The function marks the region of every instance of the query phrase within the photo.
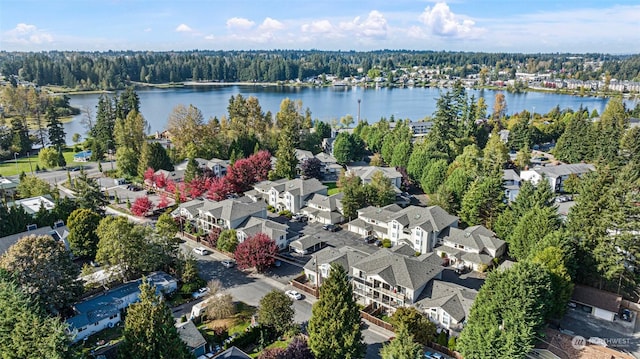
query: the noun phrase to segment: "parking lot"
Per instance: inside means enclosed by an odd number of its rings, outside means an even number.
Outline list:
[[[154,193],[150,194],[139,185],[133,185],[129,183],[121,184],[118,185],[113,178],[105,177],[99,177],[97,180],[102,190],[107,193],[112,203],[116,197],[120,200],[120,206],[126,206],[127,200],[132,203],[139,197],[148,196],[149,200],[154,204],[154,208],[157,207],[161,200],[160,196]],[[168,205],[172,205],[174,202],[171,198],[167,198]]]

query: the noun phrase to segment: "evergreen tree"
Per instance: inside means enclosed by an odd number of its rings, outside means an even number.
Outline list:
[[[77,202],[80,208],[90,209],[92,211],[101,215],[104,215],[104,206],[106,206],[108,202],[101,190],[98,182],[93,178],[89,178],[85,172],[81,170],[79,176],[75,178],[75,185],[74,187],[76,192]]]
[[[277,290],[273,290],[265,295],[259,302],[258,320],[260,324],[272,327],[280,334],[284,334],[287,330],[291,328],[293,324],[293,319],[295,314],[292,300],[287,295],[282,292]]]
[[[554,154],[557,159],[570,163],[577,163],[584,160],[588,160],[592,158],[593,149],[593,142],[585,139],[590,139],[593,133],[591,120],[585,118],[583,112],[578,112],[572,115],[563,133],[559,138],[554,149]]]
[[[155,289],[143,278],[140,288],[139,302],[129,305],[127,311],[122,342],[118,349],[118,357],[125,359],[144,359],[148,358],[171,359],[194,358],[180,337],[174,324],[175,322],[171,310],[161,298],[156,294]]]
[[[595,123],[594,151],[595,159],[605,164],[614,166],[620,163],[619,151],[620,149],[620,142],[625,131],[628,127],[628,115],[625,109],[625,106],[621,98],[612,98],[608,103],[599,121]]]
[[[48,126],[49,140],[50,144],[56,148],[56,149],[64,147],[66,144],[66,135],[62,123],[59,121],[57,112],[54,106],[49,106],[46,116],[48,120]]]
[[[362,341],[361,320],[358,307],[353,297],[353,290],[349,282],[344,268],[337,264],[332,264],[328,278],[323,281],[318,301],[313,304],[311,317],[308,328],[309,334],[309,345],[312,351],[318,359],[354,359],[363,357],[366,348]]]
[[[284,178],[291,179],[295,178],[297,171],[298,159],[297,161],[292,139],[293,134],[285,129],[281,132],[276,155],[277,161],[274,169],[273,178],[278,179]]]
[[[504,210],[504,191],[502,183],[501,172],[493,176],[489,177],[481,177],[473,182],[463,198],[459,215],[464,222],[469,225],[481,224],[490,229],[492,229],[495,222],[499,215]]]
[[[396,329],[396,337],[388,344],[383,346],[380,353],[382,359],[422,359],[422,348],[420,344],[414,342],[413,337],[409,332],[405,326],[401,326]]]
[[[78,257],[95,258],[95,256],[99,239],[96,233],[96,231],[101,219],[100,215],[88,209],[77,209],[70,214],[67,222],[67,226],[69,229],[69,234],[68,239],[71,251]]]
[[[192,157],[188,160],[187,165],[184,174],[184,181],[185,183],[189,183],[194,179],[201,176],[202,175],[201,170],[197,161],[194,157]]]

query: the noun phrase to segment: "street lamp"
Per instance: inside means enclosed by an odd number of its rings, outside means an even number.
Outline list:
[[[18,153],[16,152],[14,152],[14,159],[16,167],[16,169],[18,169],[17,158]]]

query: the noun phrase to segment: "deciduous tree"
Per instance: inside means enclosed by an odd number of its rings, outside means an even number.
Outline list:
[[[258,313],[258,320],[260,324],[272,327],[280,334],[284,334],[293,324],[294,313],[293,306],[293,302],[289,297],[279,290],[274,290],[266,294],[260,301]]]
[[[258,272],[264,271],[274,263],[278,248],[273,240],[263,233],[258,233],[249,237],[237,246],[234,252],[238,267],[242,269],[251,268],[255,267]],[[219,243],[221,239],[217,242]]]
[[[62,243],[47,235],[40,236],[30,235],[22,238],[7,251],[0,259],[0,268],[10,272],[26,294],[34,296],[35,300],[49,311],[56,312],[70,305],[82,289],[82,284],[77,279],[79,271]]]
[[[137,198],[136,198],[132,204],[131,209],[131,213],[139,217],[143,217],[154,207],[153,203],[149,200],[148,196],[142,196]]]
[[[422,346],[414,341],[414,336],[410,333],[406,327],[402,325],[396,329],[396,337],[388,344],[384,345],[380,352],[381,358],[384,359],[420,359],[423,357]]]
[[[301,174],[304,178],[315,178],[319,179],[321,176],[321,167],[322,163],[318,158],[313,157],[306,160],[302,162],[300,166]]]
[[[406,329],[409,335],[411,335],[416,342],[426,345],[434,339],[436,332],[436,328],[434,324],[414,307],[401,307],[396,310],[390,320],[394,328],[400,329],[402,328]]]

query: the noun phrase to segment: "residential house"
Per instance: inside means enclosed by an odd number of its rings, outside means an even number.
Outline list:
[[[295,149],[295,155],[299,165],[305,161],[307,160],[315,157],[311,151],[304,150],[300,149]]]
[[[568,164],[550,165],[542,167],[536,167],[529,170],[525,170],[520,173],[520,178],[524,181],[530,181],[536,186],[543,178],[547,179],[552,190],[557,193],[561,193],[564,192],[564,182],[572,175],[580,177],[585,174],[595,170],[595,166],[591,164],[577,163],[579,164]]]
[[[192,321],[188,321],[183,323],[176,323],[176,328],[181,340],[185,343],[192,354],[196,357],[206,354],[206,349],[207,341],[200,332]]]
[[[64,245],[67,250],[69,250],[69,245],[67,238],[69,234],[69,231],[62,221],[56,221],[52,227],[33,228],[33,229],[23,232],[7,236],[0,238],[0,256],[6,252],[14,244],[24,237],[31,235],[49,235],[55,240],[60,241]]]
[[[350,270],[354,290],[354,294],[358,301],[367,306],[371,305],[375,308],[382,308],[385,312],[392,314],[396,308],[415,304],[423,290],[430,281],[441,277],[442,267],[442,260],[433,253],[417,257],[404,255],[388,249],[383,248],[353,264]]]
[[[341,223],[344,219],[342,212],[342,205],[341,201],[344,195],[343,191],[329,196],[322,194],[314,194],[307,202],[307,206],[301,209],[302,213],[308,216],[309,221],[325,224],[334,224]]]
[[[322,152],[315,155],[315,157],[321,162],[321,166],[320,170],[323,178],[330,179],[334,179],[338,177],[343,168],[342,166],[338,164],[336,159],[332,155]]]
[[[0,199],[6,200],[14,197],[17,191],[17,187],[20,181],[9,178],[0,176]]]
[[[390,167],[364,166],[351,166],[347,168],[347,173],[361,178],[363,183],[367,184],[371,183],[373,176],[378,172],[382,172],[385,178],[388,178],[395,187],[399,189],[402,184],[402,174],[394,168]]]
[[[498,238],[495,233],[481,225],[476,225],[464,229],[450,228],[448,234],[438,242],[442,243],[434,249],[439,256],[445,256],[450,260],[450,264],[462,267],[470,268],[476,271],[482,271],[492,265],[494,259],[502,256],[506,249],[506,242]]]
[[[129,305],[138,301],[140,293],[139,287],[143,279],[139,279],[125,284],[88,299],[74,305],[75,316],[65,320],[69,326],[67,330],[72,337],[72,342],[77,342],[86,338],[107,328],[113,327],[121,321],[121,311],[128,307]],[[163,272],[155,272],[147,276],[146,279],[150,284],[156,288],[156,292],[161,295],[171,293],[177,290],[177,282],[174,278]]]
[[[349,247],[334,248],[332,247],[327,247],[315,253],[312,259],[307,262],[304,267],[305,275],[309,283],[311,283],[319,287],[324,279],[328,278],[331,265],[335,263],[341,266],[347,271],[348,275],[351,275],[351,269],[355,263],[368,256],[368,254]]]
[[[425,207],[413,206],[402,208],[394,203],[383,208],[371,206],[358,210],[358,218],[348,223],[348,230],[363,236],[373,235],[381,239],[388,238],[394,246],[404,243],[411,245],[415,252],[426,253],[433,251],[438,239],[447,234],[449,229],[458,225],[458,218],[449,214],[438,206]]]
[[[50,195],[46,194],[46,195],[17,200],[14,202],[7,203],[7,206],[10,208],[14,206],[18,207],[19,206],[23,208],[29,215],[35,216],[42,207],[49,212],[55,208],[55,203],[53,199]]]
[[[502,179],[505,190],[505,196],[509,202],[513,202],[516,198],[519,193],[520,185],[520,176],[512,169],[504,169]]]
[[[73,157],[73,161],[76,162],[87,162],[91,159],[92,153],[92,151],[90,150],[85,150],[87,151],[83,151],[76,153]]]
[[[154,172],[154,175],[157,179],[161,176],[167,180],[171,180],[175,183],[183,182],[185,170],[184,169],[180,170],[176,170],[175,167],[173,171],[169,171],[161,169]],[[151,183],[145,180],[145,183],[151,185]],[[155,183],[153,183],[154,188],[155,187]]]
[[[476,290],[468,288],[452,283],[439,280],[433,280],[427,287],[423,293],[424,298],[419,299],[415,306],[426,314],[433,323],[442,328],[459,332],[463,329],[464,324],[469,315],[470,309],[478,293]]]
[[[241,350],[234,346],[232,346],[232,347],[213,357],[213,359],[250,359],[252,358]]]
[[[413,121],[405,122],[405,124],[409,127],[412,132],[414,139],[422,138],[426,136],[430,131],[433,126],[433,122],[429,121],[419,121],[415,122]],[[389,122],[390,129],[394,129],[398,122]]]
[[[570,302],[583,311],[589,313],[597,318],[609,321],[614,321],[619,312],[623,297],[617,294],[582,285],[575,285],[573,293]]]
[[[237,230],[237,238],[239,243],[243,243],[246,239],[259,233],[263,233],[273,240],[274,240],[279,250],[283,250],[286,249],[290,242],[298,237],[298,234],[288,231],[289,226],[268,219],[256,217],[250,217],[241,224]]]
[[[287,210],[293,213],[299,213],[301,209],[307,205],[307,201],[315,194],[320,194],[327,195],[328,188],[315,178],[307,179],[296,178],[291,180],[282,179],[277,181],[264,181],[254,185],[254,189],[245,193],[245,195],[255,201],[263,201],[272,206],[278,211]]]
[[[199,229],[205,232],[210,231],[214,226],[222,230],[239,228],[248,218],[253,217],[266,218],[266,206],[262,203],[257,203],[245,198],[229,199],[217,202],[207,199],[196,199],[180,204],[171,214],[173,218],[181,217],[190,222]]]
[[[213,158],[210,160],[199,158],[195,158],[199,168],[205,170],[211,170],[215,176],[220,177],[224,176],[226,174],[228,166],[228,162],[224,160]],[[175,171],[185,171],[188,165],[189,159],[188,159],[176,165],[175,166]]]

